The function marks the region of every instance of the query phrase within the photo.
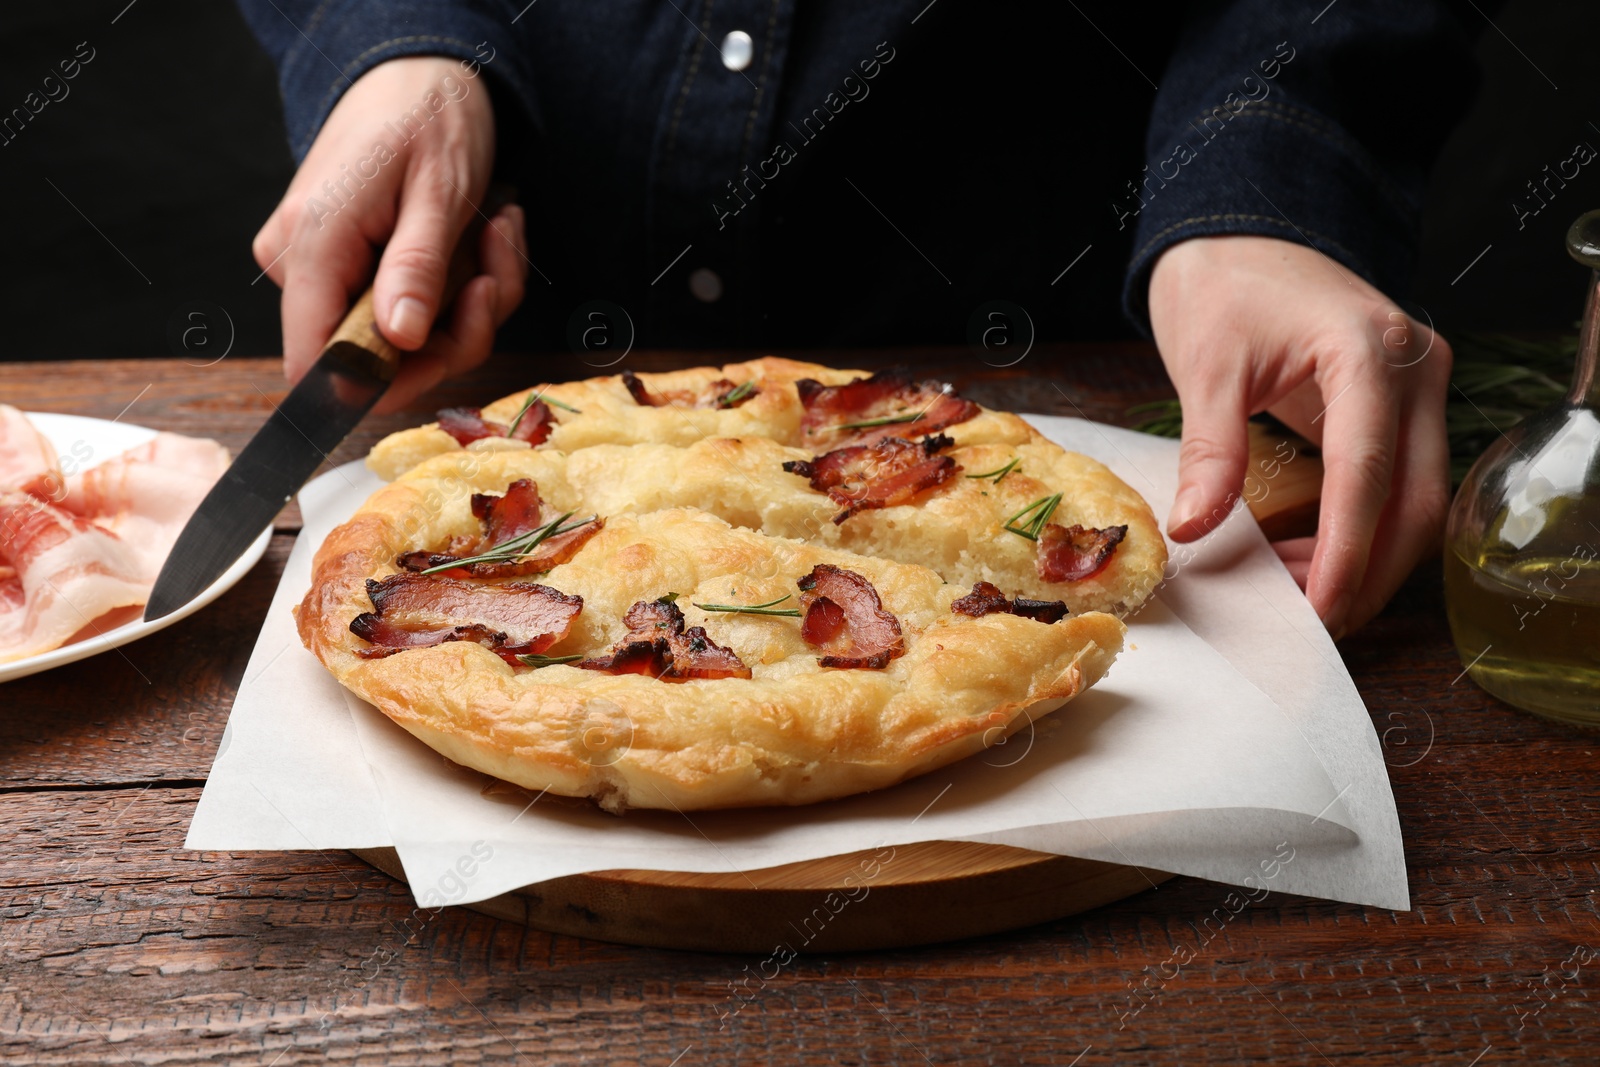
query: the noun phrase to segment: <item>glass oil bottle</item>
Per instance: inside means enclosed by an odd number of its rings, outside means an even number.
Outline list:
[[[1508,703],[1543,716],[1583,726],[1600,727],[1600,210],[1583,215],[1568,232],[1568,253],[1592,269],[1572,388],[1564,400],[1531,416],[1506,433],[1475,463],[1454,499],[1445,536],[1445,598],[1451,630],[1467,674],[1484,689]]]

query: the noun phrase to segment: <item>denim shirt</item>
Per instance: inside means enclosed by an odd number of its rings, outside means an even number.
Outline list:
[[[1040,339],[1112,337],[1147,328],[1145,293],[1153,261],[1173,243],[1204,234],[1259,234],[1309,244],[1399,298],[1413,268],[1426,170],[1476,84],[1466,32],[1443,3],[1426,0],[1123,2],[1028,3],[1017,0],[666,0],[238,0],[279,71],[292,150],[301,159],[348,84],[388,58],[431,53],[475,62],[496,102],[501,172],[517,185],[529,215],[531,309],[554,344],[589,301],[624,309],[640,345],[730,347],[964,342],[995,306],[1020,311]]]

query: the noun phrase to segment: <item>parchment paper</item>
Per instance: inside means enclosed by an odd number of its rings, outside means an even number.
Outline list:
[[[585,804],[521,793],[443,759],[338,685],[297,639],[290,611],[308,587],[311,556],[327,534],[382,483],[360,464],[348,464],[307,485],[300,496],[304,525],[259,638],[187,839],[189,848],[215,850],[395,847],[420,904],[467,903],[560,875],[615,868],[734,872],[922,840],[979,840],[1194,875],[1230,883],[1400,909],[1409,907],[1402,841],[1380,747],[1369,717],[1330,639],[1246,511],[1242,508],[1197,546],[1175,547],[1161,592],[1131,621],[1127,649],[1095,689],[975,758],[885,791],[803,808],[700,813],[638,811],[615,817]],[[1097,457],[1143,493],[1163,518],[1176,488],[1177,443],[1077,419],[1027,417],[1062,446]]]

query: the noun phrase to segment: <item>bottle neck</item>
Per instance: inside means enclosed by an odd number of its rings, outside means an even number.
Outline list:
[[[1600,269],[1591,273],[1584,316],[1578,344],[1576,363],[1572,386],[1567,402],[1592,408],[1600,408]]]

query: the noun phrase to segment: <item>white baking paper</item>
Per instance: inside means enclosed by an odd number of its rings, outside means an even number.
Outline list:
[[[300,493],[304,523],[235,703],[227,733],[189,831],[187,847],[214,850],[395,847],[420,904],[468,903],[561,875],[616,868],[733,872],[923,840],[981,840],[1382,907],[1409,908],[1402,841],[1378,738],[1334,646],[1247,512],[1242,510],[1197,546],[1175,547],[1162,591],[1131,621],[1127,649],[1096,688],[1002,744],[959,764],[877,793],[802,808],[690,813],[635,811],[618,818],[583,804],[486,787],[492,779],[443,759],[337,684],[299,642],[289,609],[304,596],[315,547],[381,483],[358,463],[316,479]],[[1176,488],[1176,443],[1076,419],[1029,416],[1046,437],[1105,462],[1166,515]]]

